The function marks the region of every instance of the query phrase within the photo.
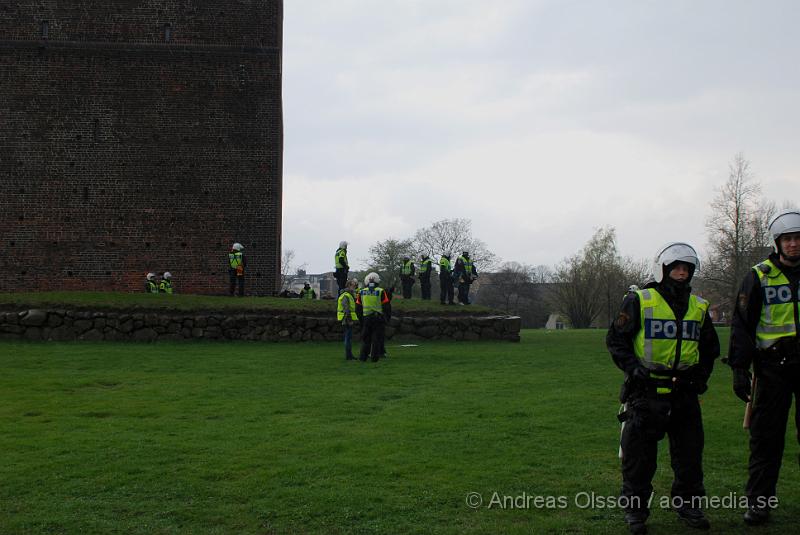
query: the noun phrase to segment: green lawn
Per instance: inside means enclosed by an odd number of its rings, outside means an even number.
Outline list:
[[[522,343],[423,343],[413,348],[391,341],[388,360],[377,363],[345,362],[338,343],[276,344],[230,343],[132,345],[104,343],[0,343],[0,533],[625,533],[618,508],[579,508],[574,499],[588,493],[613,497],[619,492],[617,398],[620,375],[604,350],[603,331],[523,331]],[[720,364],[703,403],[706,426],[706,485],[710,495],[740,494],[746,474],[747,436],[741,428],[742,405],[730,391],[730,370]],[[782,504],[763,533],[793,533],[800,510],[797,445],[791,428],[779,490]],[[744,533],[740,510],[720,509],[708,511],[714,533]],[[655,507],[650,524],[653,535],[682,532],[672,512]],[[671,472],[663,442],[655,498],[668,495]],[[529,509],[488,508],[494,494],[531,499]],[[566,509],[535,508],[534,496],[564,497]],[[473,510],[465,502],[470,491],[482,494],[483,506]]]

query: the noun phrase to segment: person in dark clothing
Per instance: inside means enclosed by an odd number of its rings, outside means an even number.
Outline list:
[[[246,260],[243,253],[243,246],[239,243],[234,243],[228,255],[229,265],[229,295],[233,296],[238,285],[238,294],[240,297],[244,296],[245,268],[246,266]]]
[[[356,292],[356,315],[362,327],[362,342],[359,359],[363,362],[370,358],[374,362],[385,356],[385,325],[391,320],[391,300],[389,294],[379,286],[381,277],[376,273],[372,272],[365,277],[365,287]]]
[[[700,507],[700,497],[705,495],[702,466],[704,435],[698,396],[707,390],[707,382],[720,349],[718,337],[708,313],[709,303],[691,292],[690,281],[699,263],[696,251],[686,243],[671,243],[659,250],[653,268],[653,281],[625,298],[618,316],[608,329],[606,344],[614,362],[626,374],[621,396],[623,429],[621,434],[622,494],[626,522],[631,533],[646,534],[646,521],[649,515],[648,500],[653,490],[652,479],[656,470],[657,444],[665,435],[669,435],[669,446],[674,478],[671,493],[678,517],[690,527],[708,529],[709,523]]]
[[[338,248],[335,253],[335,267],[334,276],[337,282],[338,292],[340,295],[347,283],[347,279],[349,271],[349,265],[347,257],[347,253],[348,241],[341,241]]]
[[[477,269],[470,258],[468,251],[463,251],[461,256],[456,261],[453,277],[458,283],[458,299],[460,304],[465,305],[470,304],[469,296],[470,286],[478,276]]]
[[[431,300],[431,273],[433,269],[431,260],[428,255],[424,254],[421,257],[421,261],[419,269],[419,278],[421,286],[421,298],[424,300]]]
[[[770,221],[769,230],[775,243],[775,250],[767,259],[753,267],[742,282],[732,320],[728,362],[732,369],[734,393],[744,402],[751,402],[749,476],[745,489],[749,507],[742,518],[749,525],[763,524],[768,520],[771,509],[777,505],[776,488],[783,454],[787,421],[793,398],[800,404],[800,357],[798,308],[800,271],[800,211],[788,210],[778,214]],[[796,406],[795,422],[800,442],[800,410]],[[751,382],[751,364],[755,376],[753,393]]]
[[[415,267],[413,261],[408,256],[404,256],[400,276],[402,288],[402,297],[405,299],[411,299],[412,295],[412,288],[415,281],[414,277],[415,271]]]
[[[450,253],[446,253],[441,256],[439,264],[440,300],[441,304],[454,304],[454,290],[450,257]]]

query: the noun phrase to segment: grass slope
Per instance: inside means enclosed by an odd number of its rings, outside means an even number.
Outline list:
[[[602,331],[523,331],[522,343],[425,343],[413,348],[389,344],[390,359],[376,363],[344,362],[339,343],[269,344],[230,343],[133,345],[0,343],[0,482],[0,533],[25,533],[601,533],[625,532],[618,508],[579,508],[574,499],[579,492],[615,497],[619,488],[617,393],[621,376],[604,350]],[[747,437],[741,428],[742,405],[730,391],[730,370],[719,364],[703,402],[706,431],[706,486],[710,495],[740,494],[746,474]],[[779,490],[782,504],[763,534],[793,532],[800,508],[796,442],[791,429]],[[497,495],[565,497],[565,509],[487,507]],[[744,533],[740,510],[709,510],[713,533]],[[653,507],[651,534],[682,532],[672,512]],[[663,441],[656,481],[656,500],[669,493],[671,472]],[[481,493],[484,505],[474,510],[464,503],[469,492]]]
[[[310,313],[314,314],[335,313],[336,300],[311,300],[268,297],[239,297],[176,294],[169,296],[162,294],[110,292],[77,292],[68,292],[0,293],[0,307],[75,307],[93,309],[171,309],[183,311],[217,310],[236,311],[271,311],[297,314]],[[419,299],[405,300],[397,296],[393,301],[393,310],[398,314],[422,315],[487,314],[492,313],[491,309],[477,305],[463,306],[443,306],[437,301],[423,301]]]

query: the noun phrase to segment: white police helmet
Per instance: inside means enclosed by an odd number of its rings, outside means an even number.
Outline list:
[[[146,279],[149,280],[153,280],[151,279],[155,278],[155,273],[151,272],[149,272],[148,274],[147,272]]]
[[[243,250],[243,245],[237,242],[233,244],[231,248],[236,251],[240,251]]]
[[[346,249],[348,245],[348,242],[346,241],[341,241],[339,244],[339,248]]]
[[[170,272],[164,272],[163,274],[163,278],[169,280],[173,277],[172,276]]]
[[[637,285],[633,284],[629,286],[628,291],[629,292],[635,292],[639,290],[639,288]]]
[[[378,284],[380,284],[380,277],[377,273],[373,272],[371,272],[365,277],[364,282],[365,286],[367,286],[371,283]]]
[[[780,249],[778,241],[781,235],[791,233],[800,232],[800,211],[793,209],[789,209],[781,212],[774,216],[767,225],[774,242],[774,251],[779,254],[784,254]],[[800,257],[787,257],[790,261],[797,261]]]
[[[659,283],[663,280],[664,274],[664,268],[678,261],[684,262],[692,266],[689,279],[690,281],[695,271],[700,266],[700,262],[698,254],[692,246],[683,242],[673,242],[660,247],[655,255],[652,270],[652,275],[655,281]]]
[[[772,218],[768,225],[769,232],[776,243],[776,251],[777,249],[777,240],[782,234],[800,232],[800,211],[794,209],[790,209],[779,213]]]

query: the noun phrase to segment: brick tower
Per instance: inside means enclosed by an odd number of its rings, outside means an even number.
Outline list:
[[[222,294],[227,291],[227,253],[232,242],[243,243],[248,263],[246,292],[251,295],[273,295],[279,284],[281,240],[282,143],[281,53],[282,49],[282,0],[0,0],[0,291],[39,290],[104,290],[143,291],[144,273],[171,271],[178,293]]]

